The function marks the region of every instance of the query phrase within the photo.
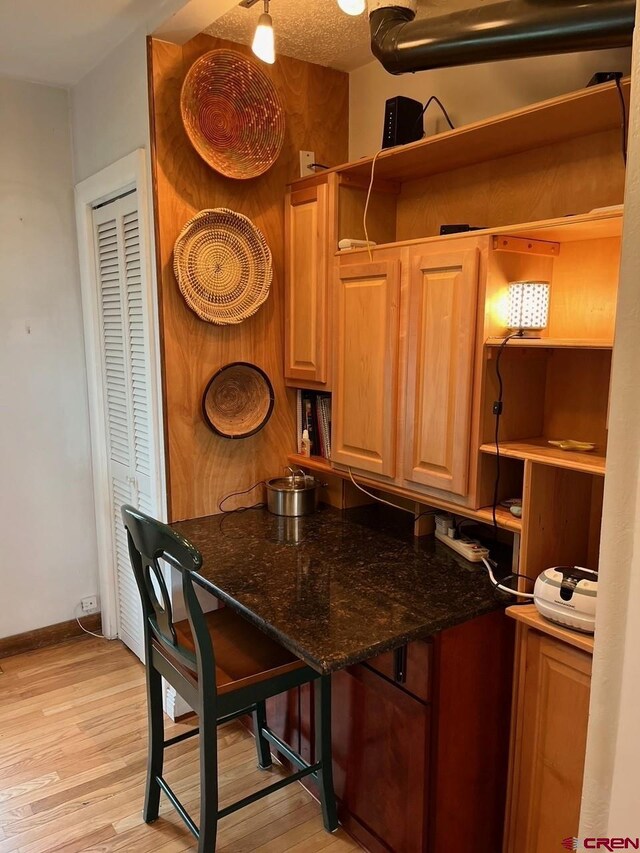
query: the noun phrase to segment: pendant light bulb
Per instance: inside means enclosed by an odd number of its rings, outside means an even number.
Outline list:
[[[353,16],[361,15],[365,10],[366,6],[366,0],[338,0],[338,4],[341,10],[347,14]]]
[[[269,13],[269,0],[265,0],[264,11],[259,17],[252,45],[252,51],[257,57],[266,63],[271,64],[275,63],[275,50],[273,24],[272,19]]]

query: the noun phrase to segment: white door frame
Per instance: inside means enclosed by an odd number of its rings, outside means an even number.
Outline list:
[[[149,308],[149,349],[151,401],[151,449],[153,469],[152,486],[158,518],[166,520],[166,500],[158,310],[155,270],[152,260],[153,240],[146,152],[140,148],[76,185],[75,190],[76,223],[77,227],[91,435],[94,496],[98,549],[98,564],[103,634],[110,639],[116,637],[118,630],[117,598],[107,451],[106,409],[103,382],[98,280],[92,214],[94,207],[136,188],[138,195],[141,273]]]

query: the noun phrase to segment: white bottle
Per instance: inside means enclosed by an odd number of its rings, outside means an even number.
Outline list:
[[[309,437],[308,429],[304,429],[302,434],[301,447],[301,452],[303,456],[307,457],[311,457],[311,443]]]

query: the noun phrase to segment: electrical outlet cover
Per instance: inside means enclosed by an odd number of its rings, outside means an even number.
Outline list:
[[[98,600],[97,596],[89,596],[82,599],[81,601],[82,613],[92,613],[98,610]]]
[[[315,173],[311,166],[315,161],[315,153],[310,151],[300,151],[300,177],[316,174]]]

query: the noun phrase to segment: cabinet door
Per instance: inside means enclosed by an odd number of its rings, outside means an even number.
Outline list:
[[[347,830],[370,850],[398,853],[424,853],[427,841],[427,780],[429,725],[429,708],[365,666],[353,666],[332,676],[332,707],[334,783],[339,805],[340,819]]]
[[[395,476],[400,274],[400,261],[385,261],[343,266],[339,269],[335,305],[335,361],[332,460],[362,470],[389,477]]]
[[[415,256],[412,263],[410,294],[406,410],[407,445],[404,477],[409,481],[464,496],[468,490],[469,453],[478,276],[478,249],[443,254],[423,254]]]
[[[505,853],[544,853],[559,848],[562,839],[577,836],[586,745],[590,689],[591,655],[533,630],[526,630],[520,659],[511,772],[510,816],[505,847]]]
[[[328,276],[327,271],[328,257],[327,244],[328,222],[328,189],[326,185],[320,185],[293,192],[287,197],[285,216],[286,259],[285,378],[314,383],[325,384],[328,378],[327,337],[328,306],[327,301]]]

